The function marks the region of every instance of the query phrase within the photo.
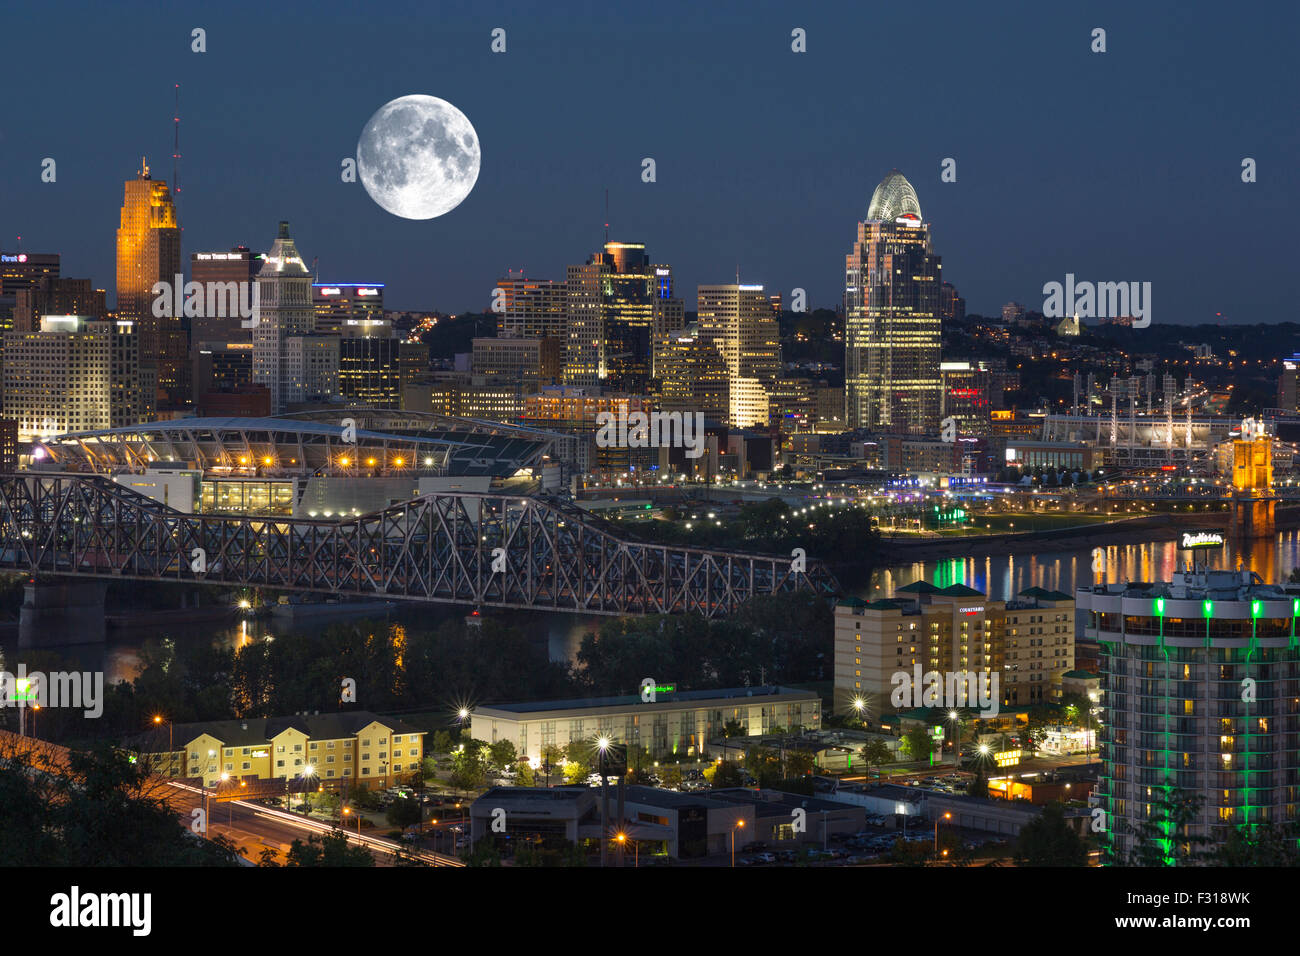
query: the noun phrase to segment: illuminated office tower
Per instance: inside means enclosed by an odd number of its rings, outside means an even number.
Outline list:
[[[725,360],[714,343],[701,337],[698,325],[692,325],[658,343],[655,352],[655,364],[659,403],[663,411],[702,412],[708,421],[723,422],[730,414],[730,378]]]
[[[312,300],[314,315],[314,330],[319,333],[332,334],[342,334],[345,324],[358,322],[371,323],[384,320],[383,292],[385,287],[383,283],[312,283]]]
[[[290,235],[288,222],[280,221],[276,239],[257,277],[259,292],[260,318],[253,330],[253,384],[268,387],[272,414],[283,412],[289,403],[301,400],[302,390],[310,384],[300,381],[296,387],[289,376],[286,361],[286,340],[291,337],[310,335],[314,327],[312,279]],[[317,387],[314,380],[309,387]]]
[[[402,373],[400,365],[400,339],[395,335],[390,319],[349,319],[344,321],[340,329],[339,350],[338,391],[349,404],[377,408],[400,408],[402,399]]]
[[[602,251],[592,255],[584,266],[569,266],[566,279],[567,300],[565,374],[565,383],[587,387],[600,385],[630,393],[642,394],[647,390],[652,369],[652,344],[656,327],[667,329],[674,324],[680,329],[680,307],[674,302],[671,267],[651,264],[642,243],[606,242]]]
[[[472,373],[476,380],[481,377],[484,385],[515,384],[530,392],[535,392],[544,386],[560,384],[560,355],[559,340],[550,337],[536,338],[520,338],[505,336],[481,337],[472,339]]]
[[[339,393],[342,339],[335,335],[311,333],[303,335],[290,335],[284,339],[282,364],[284,379],[281,390],[284,397],[284,410],[295,404],[314,404],[328,402]]]
[[[853,250],[846,258],[845,314],[846,318],[846,417],[849,428],[926,433],[938,430],[942,393],[940,366],[941,330],[941,259],[932,253],[929,229],[924,223],[915,190],[899,171],[892,171],[873,192],[866,219],[858,224]]]
[[[605,342],[602,286],[610,267],[596,256],[585,265],[569,265],[566,275],[566,339],[564,383],[587,388],[599,386],[605,378]]]
[[[116,244],[116,307],[118,318],[135,322],[140,345],[142,383],[152,412],[156,391],[172,404],[184,404],[190,398],[185,393],[185,383],[189,376],[188,337],[182,316],[176,314],[172,296],[164,299],[168,304],[162,317],[155,315],[155,282],[174,284],[181,273],[181,238],[175,210],[167,182],[151,178],[148,165],[142,161],[142,168],[135,179],[126,181]]]
[[[0,298],[15,296],[19,290],[33,288],[43,279],[58,279],[60,275],[60,254],[5,253],[0,250]]]
[[[527,279],[511,274],[497,281],[493,307],[498,317],[498,334],[523,339],[553,338],[559,341],[563,350],[567,336],[567,282],[544,279]]]
[[[771,392],[782,369],[777,316],[771,300],[760,285],[723,284],[698,286],[697,313],[701,338],[714,346],[722,357],[728,374],[729,392],[728,422],[739,427],[769,425]]]
[[[251,304],[251,292],[244,292],[239,284],[255,282],[257,274],[263,263],[263,257],[244,246],[236,246],[227,251],[193,252],[190,257],[190,281],[200,284],[206,292],[211,284],[220,284],[221,295],[213,298],[220,307],[209,311],[205,306],[204,315],[191,319],[191,342],[250,342],[252,333],[246,317],[239,314],[239,308],[229,308],[231,303]],[[205,293],[205,304],[209,298]]]
[[[138,381],[138,345],[131,321],[106,322],[89,316],[42,316],[38,330],[6,332],[4,338],[6,361],[3,374],[4,417],[18,421],[19,440],[23,440],[135,424],[144,419],[144,404]]]

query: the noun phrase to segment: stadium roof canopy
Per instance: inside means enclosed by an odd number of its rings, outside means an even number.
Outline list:
[[[431,475],[508,477],[539,463],[551,445],[544,433],[466,422],[462,428],[453,427],[454,420],[441,421],[436,429],[416,428],[385,432],[368,428],[366,409],[331,412],[328,421],[303,417],[187,418],[55,436],[36,441],[53,462],[69,469],[107,473],[134,472],[169,465],[235,475],[283,476],[309,474],[336,476]],[[411,413],[394,413],[406,419]]]

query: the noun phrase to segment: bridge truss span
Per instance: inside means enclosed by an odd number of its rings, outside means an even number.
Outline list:
[[[391,599],[600,614],[698,613],[708,617],[726,616],[751,597],[807,589],[829,597],[839,591],[835,577],[815,560],[797,571],[789,558],[637,542],[571,504],[558,499],[483,493],[433,494],[347,520],[184,514],[98,475],[32,472],[0,475],[0,567],[32,574],[191,582],[325,593],[342,597]]]

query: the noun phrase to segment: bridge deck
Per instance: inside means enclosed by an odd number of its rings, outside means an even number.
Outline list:
[[[833,574],[811,558],[802,569],[786,557],[640,543],[622,537],[604,522],[559,499],[480,493],[434,494],[347,520],[182,514],[99,475],[38,473],[0,474],[0,567],[36,574],[198,582],[365,597],[600,614],[700,613],[708,617],[727,615],[753,596],[808,589],[830,597],[840,590]]]

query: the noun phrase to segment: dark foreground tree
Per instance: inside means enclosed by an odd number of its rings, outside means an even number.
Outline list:
[[[343,832],[337,829],[325,835],[312,835],[305,844],[300,840],[293,840],[286,865],[292,867],[371,867],[375,865],[373,855],[364,847],[351,845]]]
[[[123,754],[104,748],[88,753],[67,751],[9,737],[0,747],[0,843],[8,866],[233,866],[239,864],[239,849],[226,839],[203,840],[185,827],[176,807],[166,801],[176,794]]]
[[[1066,822],[1063,804],[1057,802],[1046,804],[1041,815],[1023,827],[1016,842],[1015,857],[1019,865],[1052,867],[1085,866],[1087,861],[1087,848],[1076,832]]]

